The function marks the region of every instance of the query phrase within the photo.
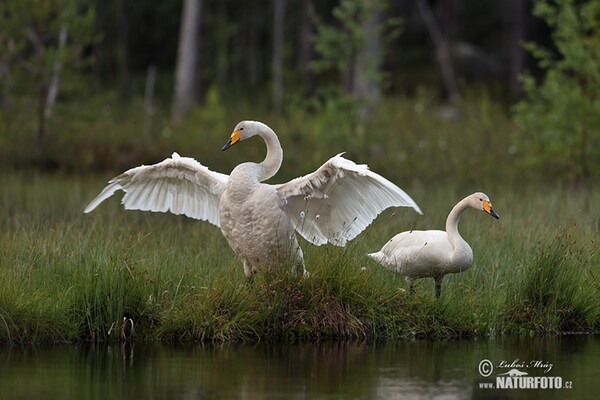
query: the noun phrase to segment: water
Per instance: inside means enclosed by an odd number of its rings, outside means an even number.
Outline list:
[[[543,338],[514,337],[440,341],[389,341],[377,343],[348,342],[287,345],[280,344],[228,345],[195,345],[175,346],[156,343],[92,346],[58,345],[31,345],[20,347],[0,347],[0,399],[219,399],[391,399],[396,398],[425,399],[502,398],[597,398],[594,394],[600,380],[600,337],[591,335],[569,335]],[[496,383],[496,377],[513,380],[505,375],[512,368],[529,377],[538,377],[538,382],[560,379],[563,387],[572,384],[572,389],[483,389],[480,384]],[[493,370],[489,370],[484,360],[490,360]]]

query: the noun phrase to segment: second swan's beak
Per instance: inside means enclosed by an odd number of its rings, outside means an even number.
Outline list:
[[[231,136],[227,143],[223,146],[222,151],[226,150],[227,149],[232,146],[239,141],[240,141],[241,134],[241,130],[236,130],[238,131],[234,131]]]
[[[484,211],[491,215],[493,217],[497,219],[499,219],[499,217],[495,211],[494,211],[490,202],[486,201],[483,202],[483,207]]]

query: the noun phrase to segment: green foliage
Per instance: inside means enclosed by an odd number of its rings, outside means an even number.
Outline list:
[[[312,62],[311,66],[315,72],[322,74],[334,72],[338,78],[340,95],[352,93],[352,88],[354,76],[359,73],[364,74],[378,86],[382,85],[384,78],[381,66],[385,54],[382,48],[367,56],[364,54],[364,49],[370,45],[369,37],[383,37],[387,40],[392,40],[400,34],[400,21],[396,18],[391,18],[381,21],[376,17],[385,7],[383,1],[343,0],[331,11],[336,22],[332,24],[324,24],[318,16],[314,17],[317,30],[313,40],[319,59]],[[357,71],[357,62],[365,63],[362,71]]]
[[[5,78],[13,80],[17,77],[30,77],[26,82],[34,83],[40,80],[47,84],[58,65],[71,72],[75,69],[88,65],[90,59],[82,56],[85,49],[94,42],[93,27],[95,15],[93,7],[88,6],[80,0],[54,0],[48,1],[30,0],[1,2],[0,7],[0,24],[4,28],[0,33],[0,60],[6,63],[10,71]],[[60,44],[60,34],[66,35],[65,44]]]
[[[554,45],[558,54],[535,43],[529,43],[524,46],[538,61],[538,65],[546,73],[541,83],[528,74],[523,77],[523,87],[527,97],[514,107],[515,119],[522,132],[519,145],[522,158],[527,167],[544,168],[549,176],[580,179],[600,175],[600,5],[597,1],[577,2],[573,0],[539,1],[535,3],[534,14],[544,19],[553,30]]]
[[[33,138],[37,130],[38,142],[38,151],[44,147],[45,121],[52,115],[52,107],[58,94],[64,98],[79,96],[88,88],[79,77],[78,72],[90,65],[91,58],[85,55],[96,39],[93,33],[95,18],[94,7],[82,0],[29,0],[17,1],[13,0],[0,2],[0,69],[3,65],[6,69],[4,74],[0,73],[0,92],[3,107],[0,111],[0,120],[7,124],[2,128],[16,136]],[[38,122],[36,127],[32,121]]]
[[[361,46],[365,44],[365,27],[371,14],[373,5],[365,1],[359,0],[343,0],[337,7],[333,9],[332,13],[337,23],[336,25],[327,25],[316,19],[317,33],[314,38],[315,48],[321,59],[314,62],[312,66],[315,71],[320,72],[328,69],[332,69],[342,73],[350,68]]]
[[[514,126],[504,110],[487,95],[466,95],[460,109],[461,119],[449,119],[439,114],[432,91],[421,90],[417,98],[383,98],[372,117],[358,123],[350,117],[349,110],[354,108],[353,102],[326,96],[308,106],[304,101],[291,107],[284,117],[273,115],[252,104],[242,103],[234,107],[225,105],[219,92],[212,86],[208,91],[204,105],[192,109],[188,118],[179,124],[172,124],[169,112],[162,107],[153,115],[151,128],[145,133],[145,110],[141,100],[124,106],[114,93],[91,97],[85,102],[61,106],[61,110],[48,123],[48,130],[61,132],[48,146],[48,157],[57,169],[79,173],[105,171],[115,175],[134,166],[159,162],[176,151],[182,155],[193,157],[212,170],[227,173],[243,161],[261,161],[265,155],[264,143],[257,138],[246,141],[242,148],[225,153],[220,151],[236,123],[244,119],[256,119],[268,123],[278,134],[284,150],[284,164],[272,183],[280,183],[313,171],[336,153],[346,152],[347,157],[358,163],[366,163],[374,170],[401,186],[417,181],[424,184],[450,180],[457,184],[472,183],[483,184],[496,179],[502,182],[511,182],[521,177],[510,149],[515,139]],[[35,122],[31,120],[5,121],[6,135],[0,137],[0,159],[13,169],[35,164],[35,155],[31,151],[31,137],[22,134],[23,130],[31,129]],[[536,171],[539,177],[545,171]]]
[[[290,111],[286,117],[273,124],[283,143],[285,161],[281,178],[297,176],[312,170],[334,154],[345,152],[350,159],[360,163],[366,163],[374,170],[401,186],[414,182],[420,182],[429,186],[435,186],[441,182],[468,183],[484,185],[491,181],[508,182],[521,178],[514,160],[512,147],[515,140],[515,127],[500,105],[496,103],[485,93],[472,94],[468,92],[458,110],[461,118],[446,118],[436,102],[436,96],[431,90],[422,89],[415,98],[383,98],[371,117],[362,121],[353,120],[347,110],[351,108],[351,104],[330,98],[324,100],[318,109],[297,107]],[[292,169],[297,164],[292,176],[287,175],[291,164]]]

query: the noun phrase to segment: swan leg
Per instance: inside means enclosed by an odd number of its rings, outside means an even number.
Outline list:
[[[435,288],[436,298],[439,298],[441,294],[441,292],[442,278],[440,278],[435,280]]]
[[[299,260],[295,263],[294,264],[292,268],[292,275],[297,276],[299,271],[302,276],[303,278],[307,278],[311,274],[306,270],[304,262],[301,258],[300,260]]]
[[[412,295],[414,294],[414,288],[415,280],[407,277],[404,278],[409,286],[409,294]]]
[[[247,286],[251,286],[254,279],[255,271],[250,264],[245,261],[243,261],[244,272],[246,277],[246,284]]]
[[[303,278],[306,278],[310,275],[309,274],[306,269],[301,250],[299,248],[298,261],[300,266],[300,270]]]
[[[303,257],[303,253],[301,249],[297,243],[296,246],[296,258],[292,267],[292,274],[297,276],[298,272],[298,266],[303,278],[308,278],[309,274],[306,270],[304,261]]]

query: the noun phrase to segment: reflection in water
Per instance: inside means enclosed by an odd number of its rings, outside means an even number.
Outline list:
[[[568,393],[568,398],[578,398],[595,389],[595,380],[600,367],[600,340],[595,336],[574,335],[543,338],[480,338],[450,341],[389,341],[378,343],[341,342],[312,344],[196,345],[177,346],[152,343],[94,346],[55,345],[47,346],[0,347],[0,398],[13,399],[42,398],[46,400],[62,398],[93,399],[182,399],[227,398],[260,399],[266,398],[297,399],[314,398],[375,399],[408,398],[421,399],[504,398],[564,398],[567,390],[480,390],[479,383],[493,381],[497,373],[506,371],[497,368],[490,378],[481,377],[477,369],[482,359],[489,359],[496,367],[501,361],[514,362],[544,361],[554,365],[548,375],[562,377],[563,381],[573,381],[573,388]],[[529,374],[543,376],[544,371],[528,369]]]

